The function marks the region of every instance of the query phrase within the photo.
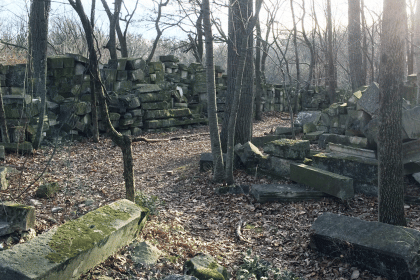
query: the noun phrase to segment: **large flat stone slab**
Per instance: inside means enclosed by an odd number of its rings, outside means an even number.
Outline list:
[[[290,169],[290,179],[296,182],[307,185],[315,189],[339,198],[344,200],[349,199],[354,197],[353,179],[349,177],[344,176],[317,168],[303,164],[291,164]]]
[[[368,148],[368,143],[367,138],[360,137],[354,136],[339,135],[333,134],[323,134],[321,135],[320,135],[318,143],[320,148],[324,149],[326,148],[328,143],[332,143],[345,145],[364,149]]]
[[[26,231],[35,226],[35,208],[31,206],[24,205],[11,202],[0,203],[0,236],[12,233],[17,230],[22,231]]]
[[[413,229],[376,222],[368,222],[356,218],[329,213],[325,213],[317,218],[312,226],[314,232],[311,236],[311,246],[320,252],[340,259],[348,262],[361,268],[370,270],[372,272],[384,276],[388,279],[416,279],[420,273],[419,252],[420,236],[420,232]]]
[[[375,82],[373,82],[366,90],[358,101],[357,104],[357,108],[362,110],[366,112],[370,115],[372,116],[378,114],[379,106],[379,85]]]
[[[376,159],[359,157],[355,156],[337,153],[319,153],[312,157],[314,167],[345,176],[353,178],[354,182],[354,189],[355,193],[362,193],[371,196],[377,196],[378,192],[378,162]]]
[[[374,150],[357,148],[349,146],[339,144],[329,143],[327,147],[327,151],[336,152],[334,153],[339,153],[351,156],[355,156],[365,158],[377,159],[376,151]]]
[[[285,139],[276,140],[268,143],[264,146],[264,152],[272,156],[289,159],[296,159],[303,160],[304,158],[309,156],[310,144],[308,140],[299,140]]]
[[[138,232],[145,224],[148,212],[143,208],[130,201],[123,199],[97,209],[75,220],[70,221],[59,227],[54,228],[47,232],[42,234],[26,243],[16,245],[10,249],[0,252],[0,274],[3,280],[12,280],[41,279],[45,280],[68,279],[77,279],[84,272],[103,261],[122,247],[130,243]]]
[[[252,185],[250,189],[250,194],[252,194],[259,203],[272,202],[291,202],[308,200],[315,199],[320,199],[327,196],[325,193],[308,188],[308,187],[296,184],[281,184],[283,185],[275,184],[268,184],[266,185]]]
[[[409,110],[404,110],[402,114],[402,123],[403,129],[409,139],[416,139],[420,138],[420,121],[419,123],[420,115],[420,105]]]

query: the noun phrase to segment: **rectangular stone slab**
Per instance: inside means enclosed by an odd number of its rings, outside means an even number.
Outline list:
[[[412,161],[419,161],[420,159],[420,139],[415,140],[404,143],[403,144],[403,162],[404,164]]]
[[[97,209],[77,219],[64,224],[38,236],[26,243],[16,245],[10,249],[0,252],[0,274],[2,280],[16,280],[39,279],[46,280],[69,279],[77,279],[83,273],[106,259],[122,247],[130,243],[138,232],[145,224],[148,211],[130,201],[123,199]]]
[[[0,224],[0,236],[11,233],[17,230],[24,231],[29,230],[29,228],[34,228],[35,224],[35,208],[32,206],[28,206],[8,201],[0,204],[0,222],[8,223],[8,227],[4,227],[2,228]]]
[[[329,143],[328,145],[328,149],[329,151],[343,154],[361,157],[368,158],[376,159],[376,151],[367,149],[357,148],[349,146],[339,144]]]
[[[343,200],[353,198],[354,196],[353,179],[348,177],[337,174],[313,167],[303,164],[291,164],[290,169],[290,179],[298,183],[304,184],[314,188],[315,189],[337,197]]]
[[[314,232],[311,236],[311,247],[324,254],[341,259],[361,268],[370,270],[372,272],[384,276],[388,279],[417,279],[416,277],[420,272],[419,254],[420,232],[413,229],[376,222],[368,222],[352,217],[330,213],[325,213],[317,218],[312,226]]]
[[[296,184],[285,184],[281,185],[273,184],[268,184],[266,185],[252,185],[250,191],[250,192],[255,198],[259,203],[272,202],[288,202],[301,201],[314,199],[318,199],[328,196],[322,192],[309,189],[304,186]]]

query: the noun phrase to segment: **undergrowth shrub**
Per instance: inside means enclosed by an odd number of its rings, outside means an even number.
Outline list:
[[[258,256],[251,256],[252,252],[249,250],[244,254],[243,263],[240,268],[237,272],[236,277],[237,280],[270,280],[300,280],[303,278],[297,277],[294,273],[285,271],[281,272],[279,268],[275,267],[265,260],[261,260]]]

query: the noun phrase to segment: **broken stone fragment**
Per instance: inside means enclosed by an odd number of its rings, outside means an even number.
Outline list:
[[[244,165],[245,167],[249,167],[258,165],[260,159],[264,157],[260,150],[250,142],[248,142],[244,144],[243,145],[239,143],[240,144],[235,145],[234,150],[235,154],[238,155],[241,161]]]
[[[184,273],[190,275],[194,276],[201,280],[211,280],[209,279],[218,280],[229,280],[229,275],[225,267],[219,265],[212,256],[207,255],[203,254],[198,254],[193,258],[187,261],[184,265]]]
[[[130,245],[130,249],[132,252],[131,257],[134,263],[138,264],[147,265],[152,265],[156,264],[157,261],[162,253],[162,252],[155,247],[146,242],[134,242],[134,243]]]
[[[35,226],[35,208],[31,206],[28,206],[11,202],[5,202],[0,205],[0,236],[4,235],[9,234],[17,230],[26,231]]]
[[[39,186],[36,192],[36,196],[40,198],[48,198],[52,196],[60,190],[60,186],[59,186],[58,182],[50,182],[52,183],[47,183],[43,185]]]
[[[264,147],[264,152],[270,155],[283,158],[290,159],[298,159],[303,160],[304,158],[309,156],[310,144],[308,140],[303,140],[279,139],[281,140],[277,140],[267,143]]]

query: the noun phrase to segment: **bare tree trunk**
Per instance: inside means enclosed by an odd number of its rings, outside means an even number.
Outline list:
[[[305,4],[304,0],[302,2],[302,8],[303,12],[302,19],[302,35],[307,46],[310,52],[310,63],[309,67],[308,76],[305,86],[304,90],[307,91],[309,88],[312,82],[314,69],[315,65],[315,52],[313,44],[311,42],[307,36],[305,29],[304,22],[306,12],[304,2]]]
[[[210,130],[211,147],[213,159],[213,178],[214,182],[222,182],[225,178],[223,158],[222,153],[219,133],[218,128],[217,110],[216,95],[215,78],[213,50],[213,38],[211,26],[209,0],[203,0],[202,5],[202,10],[204,27],[206,50],[206,73],[207,77],[208,111],[209,128]]]
[[[360,0],[353,0],[348,2],[348,48],[349,58],[350,78],[353,91],[363,85],[362,68],[362,57],[361,36],[360,13]]]
[[[297,43],[297,28],[294,10],[293,4],[293,0],[290,0],[290,4],[292,16],[293,24],[293,42],[295,55],[295,59],[296,79],[296,86],[295,93],[293,97],[293,101],[294,111],[297,112],[298,110],[299,95],[301,78],[300,68],[300,64],[298,48]]]
[[[406,4],[405,0],[384,0],[384,3],[381,40],[380,73],[379,83],[380,87],[380,128],[378,148],[379,156],[379,176],[378,180],[379,190],[379,221],[395,225],[406,226],[406,221],[404,215],[404,196],[403,175],[402,152],[402,136],[401,132],[402,128],[402,92],[405,70],[405,62],[406,14]]]
[[[160,28],[159,25],[160,20],[162,15],[162,8],[168,4],[169,0],[164,1],[166,2],[162,2],[162,0],[160,0],[160,2],[158,6],[158,13],[157,17],[155,21],[155,27],[157,34],[152,46],[152,49],[147,59],[146,58],[147,65],[152,60],[157,47],[157,45],[161,36],[163,32]]]
[[[228,184],[234,184],[233,171],[234,147],[235,138],[235,134],[236,120],[240,102],[243,76],[245,67],[246,59],[247,47],[249,41],[245,39],[250,35],[251,35],[261,8],[262,2],[264,1],[259,1],[257,5],[255,15],[248,21],[247,26],[245,30],[245,35],[243,40],[241,41],[239,57],[237,68],[238,71],[236,76],[235,83],[235,90],[233,96],[233,101],[231,106],[231,110],[229,118],[228,127],[227,151],[226,156],[226,180]]]
[[[364,10],[364,0],[361,0],[361,16],[362,26],[363,40],[363,44],[362,48],[363,52],[362,69],[362,76],[361,80],[363,84],[366,84],[367,78],[367,73],[368,55],[367,36],[367,30],[365,15]]]
[[[328,83],[328,91],[329,95],[330,103],[334,103],[336,101],[335,82],[335,76],[334,57],[332,31],[332,23],[331,4],[331,0],[327,0],[327,33],[328,51],[327,51],[328,69],[327,77]]]
[[[95,58],[91,56],[89,56],[89,69],[88,67],[90,79],[91,100],[91,104],[92,126],[92,137],[94,142],[98,143],[99,141],[99,121],[97,105],[97,88],[95,84],[95,79],[93,75],[93,69],[91,68],[96,62],[90,60]],[[91,11],[91,16],[90,21],[91,29],[94,30],[95,20],[95,12],[96,0],[92,0]]]
[[[134,201],[135,191],[132,152],[131,143],[131,139],[129,136],[123,135],[116,131],[112,125],[109,117],[109,113],[99,71],[97,55],[94,45],[93,29],[85,13],[81,0],[68,0],[69,3],[78,14],[83,26],[89,50],[89,59],[92,64],[90,69],[95,80],[95,85],[97,86],[99,94],[99,102],[102,115],[109,134],[114,142],[121,148],[123,156],[124,171],[123,173],[125,182],[126,196],[128,200]]]
[[[48,21],[51,4],[51,0],[33,0],[31,6],[30,18],[29,29],[30,27],[29,36],[29,60],[28,58],[29,66],[29,71],[33,72],[29,76],[31,77],[34,88],[34,96],[41,98],[41,108],[38,119],[37,130],[33,146],[36,150],[40,147],[43,135],[43,127],[46,108],[46,94],[47,90],[46,87],[47,55],[48,29]]]
[[[119,17],[122,1],[123,0],[115,0],[114,5],[114,13],[111,18],[110,20],[109,39],[108,43],[107,43],[106,47],[109,51],[111,60],[113,60],[111,67],[114,66],[116,69],[117,63],[116,59],[117,61],[118,55],[117,57],[116,38],[116,28],[117,24],[119,21]]]
[[[262,97],[263,87],[261,75],[262,75],[261,70],[261,53],[262,43],[261,45],[262,40],[261,35],[260,20],[258,17],[256,24],[256,46],[255,67],[256,86],[255,101],[255,120],[260,121],[258,120],[262,120]]]
[[[0,124],[2,127],[2,131],[1,129],[2,135],[1,133],[2,141],[2,142],[9,143],[10,143],[10,140],[8,132],[7,121],[5,115],[4,107],[3,98],[2,88],[0,86]]]
[[[417,71],[416,69],[417,75],[417,83],[418,87],[417,88],[416,105],[420,104],[420,0],[417,0],[416,6],[415,25],[415,31],[414,29],[415,34],[414,38],[415,50],[416,65]]]

